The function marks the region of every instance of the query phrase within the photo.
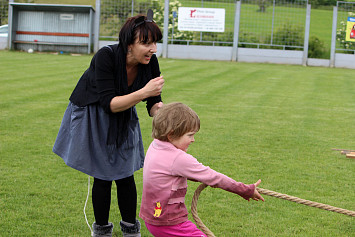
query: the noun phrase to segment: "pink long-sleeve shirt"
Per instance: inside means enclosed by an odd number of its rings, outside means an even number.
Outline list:
[[[171,143],[154,139],[147,151],[143,171],[143,188],[142,199],[139,216],[147,223],[153,225],[175,225],[184,222],[188,220],[188,212],[184,202],[187,189],[187,179],[201,182],[213,187],[222,189],[239,195],[247,200],[254,194],[255,184],[246,185],[218,172],[198,162],[196,158],[177,148]]]

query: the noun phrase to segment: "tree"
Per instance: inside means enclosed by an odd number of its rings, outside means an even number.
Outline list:
[[[267,0],[258,0],[259,10],[261,12],[265,12],[266,10],[267,4]]]
[[[8,0],[0,0],[0,25],[2,25],[7,24],[8,20]]]

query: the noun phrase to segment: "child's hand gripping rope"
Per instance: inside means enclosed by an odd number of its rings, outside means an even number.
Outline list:
[[[255,184],[255,188],[253,196],[251,198],[256,201],[262,200],[263,202],[264,200],[264,199],[259,193],[257,189],[257,186],[261,183],[261,179],[259,179]]]

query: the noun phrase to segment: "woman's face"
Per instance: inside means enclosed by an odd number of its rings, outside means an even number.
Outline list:
[[[131,63],[134,64],[139,64],[137,63],[144,64],[148,64],[153,54],[157,52],[157,47],[156,42],[153,42],[149,41],[146,43],[139,41],[139,37],[137,37],[137,38],[133,44],[128,46],[128,52],[127,56]]]

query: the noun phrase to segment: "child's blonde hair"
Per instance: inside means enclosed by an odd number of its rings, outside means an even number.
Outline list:
[[[200,120],[197,114],[191,108],[186,105],[181,103],[175,102],[176,103],[165,104],[159,109],[153,120],[152,137],[159,140],[164,141],[169,141],[168,135],[171,139],[175,139],[180,137],[189,132],[195,132],[199,131],[200,127]]]

